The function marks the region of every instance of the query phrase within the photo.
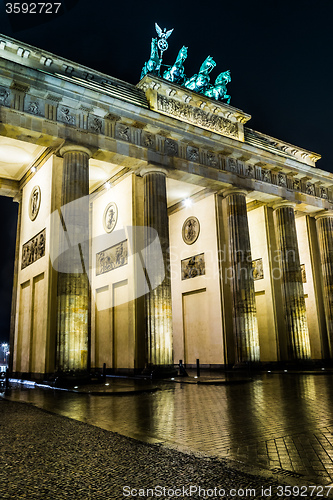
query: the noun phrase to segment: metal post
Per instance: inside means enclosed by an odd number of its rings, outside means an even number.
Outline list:
[[[200,368],[199,359],[196,359],[196,363],[197,377],[200,377]]]
[[[179,375],[182,376],[188,376],[188,375],[184,366],[181,359],[180,361],[179,359]]]

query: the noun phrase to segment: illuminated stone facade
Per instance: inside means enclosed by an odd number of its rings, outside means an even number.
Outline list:
[[[318,155],[247,128],[250,116],[240,110],[147,74],[136,87],[5,37],[0,37],[0,195],[13,197],[19,206],[11,329],[12,371],[38,378],[56,371],[75,373],[106,367],[115,372],[167,373],[180,360],[193,367],[198,359],[206,367],[244,366],[250,363],[299,363],[332,358],[333,175],[315,167]]]

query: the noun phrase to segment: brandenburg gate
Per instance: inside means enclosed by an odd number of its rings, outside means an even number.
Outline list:
[[[81,374],[104,368],[113,373],[149,373],[155,376],[170,374],[180,358],[191,368],[199,358],[201,366],[213,368],[279,363],[294,364],[333,359],[333,175],[316,167],[319,155],[248,128],[252,116],[232,106],[225,90],[231,74],[227,71],[217,77],[214,85],[207,84],[208,75],[216,63],[208,57],[197,75],[187,80],[182,72],[186,53],[184,46],[175,64],[162,76],[155,56],[156,42],[152,42],[152,54],[137,85],[129,84],[5,36],[0,36],[0,194],[19,204],[10,338],[11,350],[11,370],[16,376],[40,379],[57,374]],[[166,41],[166,33],[160,32],[160,39]],[[205,81],[205,93],[199,86]]]

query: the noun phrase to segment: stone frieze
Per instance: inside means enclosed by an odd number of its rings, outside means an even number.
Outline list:
[[[184,280],[190,279],[199,276],[205,275],[205,263],[204,252],[195,256],[190,257],[181,261],[181,279]]]
[[[128,262],[128,256],[127,239],[111,247],[96,254],[96,275],[100,275],[126,265]]]
[[[264,278],[263,263],[263,262],[262,258],[257,259],[252,261],[252,267],[253,279],[256,281]]]
[[[22,246],[22,260],[21,269],[24,269],[45,255],[45,249],[46,229],[44,229]]]
[[[273,184],[309,195],[331,200],[331,196],[326,187],[317,185],[298,179],[289,179],[284,172],[276,173],[267,168],[259,168],[244,164],[232,157],[226,158],[221,154],[181,142],[163,135],[159,135],[132,125],[117,122],[119,117],[108,113],[103,117],[92,114],[88,108],[73,109],[61,104],[62,97],[48,94],[46,100],[26,93],[22,104],[22,111],[39,118],[45,118],[97,134],[103,134],[110,137],[163,153],[169,156],[177,156],[191,162],[198,163],[217,169],[226,170],[232,173],[252,178]],[[157,104],[159,111],[197,125],[208,130],[238,139],[238,124],[216,114],[180,101],[157,93]],[[11,107],[12,95],[12,89],[0,86],[0,106]],[[255,131],[251,131],[252,136],[259,134]],[[107,126],[111,119],[113,126]]]
[[[159,94],[157,96],[157,107],[160,112],[206,129],[219,134],[237,139],[239,139],[237,123],[232,122],[226,118],[207,112],[202,109],[166,97]]]

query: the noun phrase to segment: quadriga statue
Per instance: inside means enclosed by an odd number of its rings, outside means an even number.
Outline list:
[[[161,59],[159,58],[158,51],[158,43],[157,38],[153,38],[151,44],[151,50],[150,59],[143,66],[140,79],[142,79],[146,74],[150,73],[159,76],[159,73],[161,65]]]
[[[174,83],[183,84],[185,79],[184,64],[187,57],[187,47],[183,46],[180,50],[178,54],[177,58],[173,66],[171,66],[163,73],[163,78]]]
[[[213,98],[217,100],[225,100],[229,105],[231,96],[227,94],[227,85],[231,80],[230,70],[228,70],[219,74],[215,81],[215,85],[210,85],[203,93],[208,97]]]
[[[185,82],[184,86],[189,89],[199,93],[204,93],[209,88],[210,84],[210,80],[209,73],[216,67],[216,63],[211,56],[208,56],[201,66],[198,74],[193,75],[192,77]]]

